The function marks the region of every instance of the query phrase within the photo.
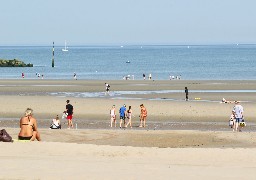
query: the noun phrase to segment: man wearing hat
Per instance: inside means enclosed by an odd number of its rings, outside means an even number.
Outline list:
[[[126,126],[125,120],[126,114],[126,105],[125,104],[119,109],[120,117],[120,128],[122,128],[122,121],[124,121],[124,125]]]
[[[73,107],[70,103],[70,100],[67,100],[66,103],[67,103],[66,108],[67,116],[68,124],[68,128],[69,130],[71,126],[73,128],[72,118],[73,116]]]

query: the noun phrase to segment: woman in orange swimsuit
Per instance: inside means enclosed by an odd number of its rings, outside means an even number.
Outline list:
[[[27,140],[34,141],[36,138],[39,141],[41,141],[40,135],[37,128],[37,122],[35,118],[33,116],[32,118],[33,112],[34,111],[30,108],[27,108],[24,115],[25,116],[20,119],[20,127],[21,129],[19,133],[18,138],[20,140]]]
[[[147,110],[146,109],[142,103],[140,106],[141,110],[140,117],[140,126],[138,127],[145,127],[146,125]]]

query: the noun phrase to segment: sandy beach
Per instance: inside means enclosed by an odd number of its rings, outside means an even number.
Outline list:
[[[183,80],[161,81],[108,81],[111,87],[109,95],[105,96],[105,81],[83,80],[22,80],[0,80],[1,113],[0,127],[5,129],[15,140],[19,131],[19,119],[23,114],[26,108],[30,107],[34,109],[34,116],[38,121],[39,129],[43,142],[28,142],[0,143],[1,151],[1,162],[6,165],[1,170],[0,179],[121,179],[171,179],[256,179],[256,156],[254,152],[256,143],[256,128],[254,111],[256,102],[256,81],[189,81]],[[110,121],[109,112],[112,105],[116,105],[117,111],[124,104],[131,105],[133,110],[133,128],[110,128]],[[230,114],[236,100],[244,107],[247,126],[239,133],[232,132],[228,124]],[[65,108],[67,98],[74,107],[74,123],[76,128],[68,130],[65,118],[61,120],[62,130],[53,130],[49,129],[52,119],[58,114],[60,118]],[[147,126],[139,129],[139,106],[142,102],[148,110]],[[184,86],[189,88],[189,101],[185,101]],[[232,103],[220,103],[223,97]]]

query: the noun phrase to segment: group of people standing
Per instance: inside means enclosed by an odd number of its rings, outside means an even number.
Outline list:
[[[132,119],[133,113],[132,108],[130,105],[127,111],[125,103],[119,110],[120,118],[120,122],[119,126],[120,128],[124,127],[122,125],[124,122],[124,126],[126,129],[129,125],[131,129],[132,127]],[[140,126],[138,127],[144,127],[146,126],[147,110],[142,103],[140,106],[141,110],[140,117]],[[111,124],[110,122],[110,127],[113,127],[113,122],[115,127],[116,127],[116,109],[114,104],[110,110],[110,118]],[[127,124],[126,122],[126,117],[128,120]]]

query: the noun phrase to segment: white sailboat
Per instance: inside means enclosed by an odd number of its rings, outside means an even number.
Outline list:
[[[62,51],[68,51],[66,44],[66,40],[65,42],[65,46],[63,50],[62,48]]]

